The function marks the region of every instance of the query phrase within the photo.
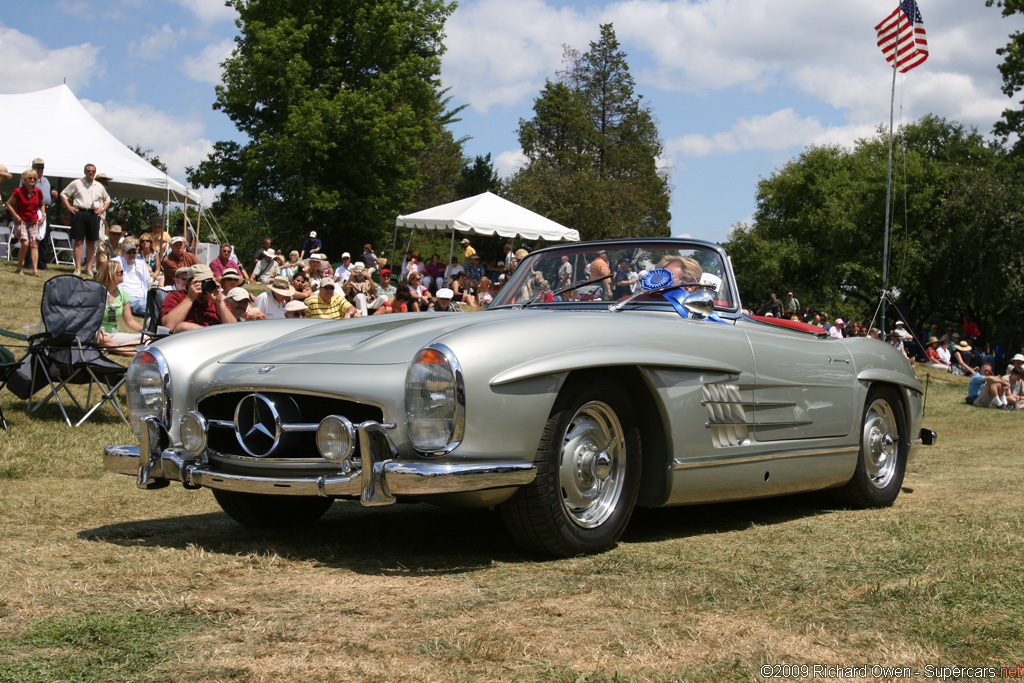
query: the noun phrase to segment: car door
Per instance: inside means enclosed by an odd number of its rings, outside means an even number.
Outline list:
[[[851,432],[857,416],[857,409],[854,405],[856,390],[854,368],[851,355],[842,341],[789,330],[774,330],[767,324],[763,329],[748,330],[754,359],[755,380],[754,393],[754,438],[760,442],[836,437],[845,436]]]

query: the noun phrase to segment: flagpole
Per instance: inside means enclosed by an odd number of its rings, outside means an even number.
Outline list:
[[[902,11],[897,15],[896,43],[894,47],[893,72],[891,89],[887,179],[884,225],[883,268],[882,275],[883,281],[881,308],[880,328],[883,340],[886,332],[886,301],[888,289],[888,272],[890,229],[890,218],[891,214],[890,207],[892,183],[893,147],[894,101],[896,77],[899,60],[899,26],[902,19]]]

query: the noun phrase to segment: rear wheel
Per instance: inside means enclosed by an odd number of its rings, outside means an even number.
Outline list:
[[[331,498],[300,496],[283,496],[247,493],[213,489],[214,496],[223,511],[236,521],[244,526],[252,528],[268,528],[297,526],[314,522],[326,513],[333,502]]]
[[[546,555],[567,556],[604,551],[613,546],[627,525],[636,501],[640,478],[641,442],[636,419],[627,395],[618,384],[605,380],[595,382],[577,381],[563,389],[548,420],[536,454],[537,476],[531,484],[523,487],[501,507],[502,516],[510,532],[519,544],[528,550]]]
[[[896,500],[903,482],[909,448],[905,414],[902,401],[897,391],[889,387],[876,387],[869,392],[862,419],[860,451],[854,475],[848,483],[836,490],[837,497],[841,503],[850,507],[865,508],[890,506]]]

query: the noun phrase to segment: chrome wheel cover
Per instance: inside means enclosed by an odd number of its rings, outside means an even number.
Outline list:
[[[890,404],[885,399],[876,399],[870,405],[865,414],[862,430],[862,455],[865,472],[871,485],[878,489],[884,489],[891,483],[897,471],[900,437],[896,417]]]
[[[561,441],[558,469],[559,484],[563,508],[574,523],[583,528],[595,528],[608,520],[618,507],[622,492],[627,458],[625,441],[621,423],[611,406],[599,401],[592,401],[581,406],[569,421]]]

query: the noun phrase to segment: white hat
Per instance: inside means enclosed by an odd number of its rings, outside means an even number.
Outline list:
[[[837,325],[843,325],[844,323],[843,319],[841,318],[836,318],[835,323]]]
[[[333,287],[335,286],[335,282],[333,278],[329,277],[324,277],[319,281],[318,285],[321,289],[327,286]]]
[[[905,326],[905,323],[902,321],[896,321],[895,324],[897,326]]]
[[[170,241],[170,245],[172,245],[185,242],[184,238],[181,236],[174,236]]]
[[[352,268],[353,271],[358,271],[365,270],[365,264],[362,262],[355,262]]]
[[[436,293],[436,297],[439,299],[443,298],[448,299],[452,299],[454,295],[453,289],[447,288],[439,288]]]
[[[290,297],[295,294],[295,289],[291,284],[287,277],[279,275],[273,278],[268,288],[273,292],[283,296]]]
[[[303,310],[308,310],[308,306],[302,301],[294,300],[289,302],[285,306],[285,311],[289,312],[293,312]]]
[[[273,259],[276,255],[276,251],[272,249],[268,249],[263,252],[263,256],[269,259]]]
[[[1024,362],[1024,354],[1018,353],[1011,358],[1011,362],[1018,361]]]
[[[318,254],[312,254],[309,256],[309,260],[318,260],[322,261],[327,259],[326,258],[323,254],[316,253]]]
[[[312,238],[316,238],[317,236],[317,235],[316,231],[312,231],[309,233],[309,237]]]
[[[237,301],[252,301],[252,296],[248,291],[241,287],[234,287],[226,295],[227,298]]]

